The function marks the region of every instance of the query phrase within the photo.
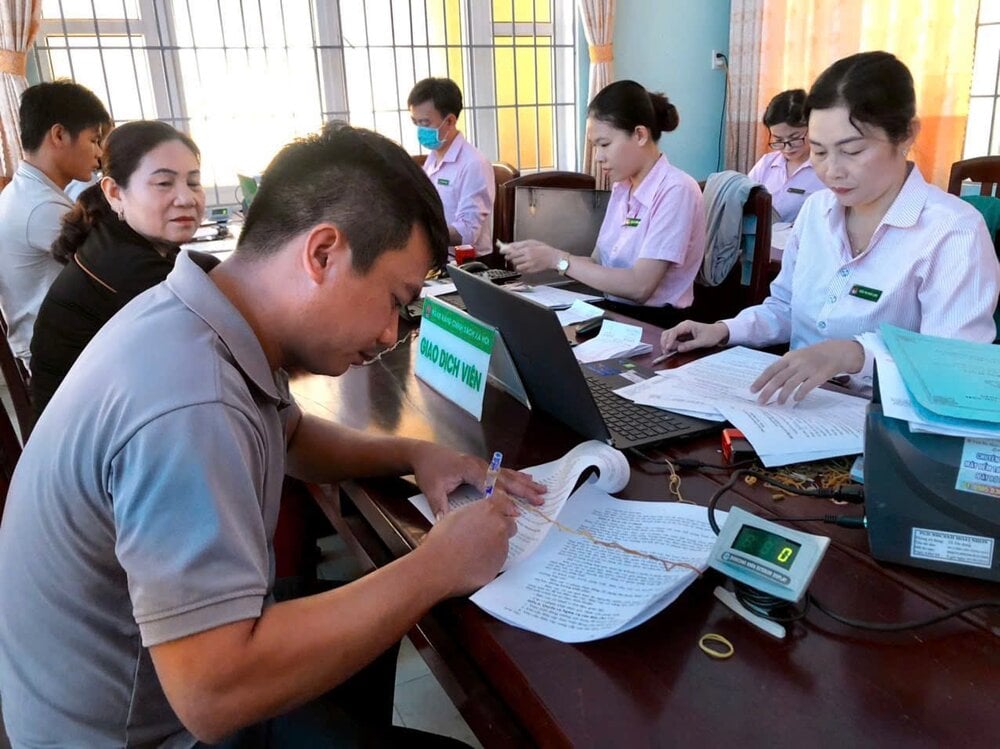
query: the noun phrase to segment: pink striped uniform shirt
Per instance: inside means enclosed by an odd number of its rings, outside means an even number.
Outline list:
[[[462,243],[475,246],[478,256],[492,253],[493,213],[496,187],[493,169],[489,160],[466,140],[462,134],[458,133],[441,159],[433,150],[428,155],[423,168],[441,197],[447,223],[461,235]]]

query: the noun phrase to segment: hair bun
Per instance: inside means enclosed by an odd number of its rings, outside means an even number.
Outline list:
[[[677,109],[663,93],[657,92],[656,93],[650,92],[649,97],[652,104],[657,123],[661,132],[671,132],[677,128],[679,124],[679,114]]]

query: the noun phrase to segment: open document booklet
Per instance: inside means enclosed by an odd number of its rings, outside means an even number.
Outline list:
[[[665,608],[706,568],[709,552],[715,540],[703,507],[674,503],[618,500],[608,493],[621,490],[628,482],[630,466],[622,453],[602,443],[592,440],[576,447],[559,460],[523,470],[548,487],[545,504],[537,508],[524,504],[502,574],[470,597],[475,604],[504,622],[566,642],[581,642],[604,638],[637,626]],[[450,496],[452,508],[480,499],[481,492],[464,486]],[[424,495],[409,499],[433,524],[433,516]],[[574,491],[579,481],[591,468],[599,472]]]

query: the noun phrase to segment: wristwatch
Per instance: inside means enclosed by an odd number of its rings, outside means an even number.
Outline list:
[[[556,263],[555,269],[560,275],[565,276],[569,268],[570,263],[568,254],[564,254],[562,258]]]

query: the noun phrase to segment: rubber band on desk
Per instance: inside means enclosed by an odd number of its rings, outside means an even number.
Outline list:
[[[735,650],[731,642],[723,636],[715,633],[705,633],[699,640],[698,645],[701,650],[711,658],[718,660],[724,660],[729,658],[734,654]],[[709,642],[717,643],[727,649],[717,649],[708,645]]]

